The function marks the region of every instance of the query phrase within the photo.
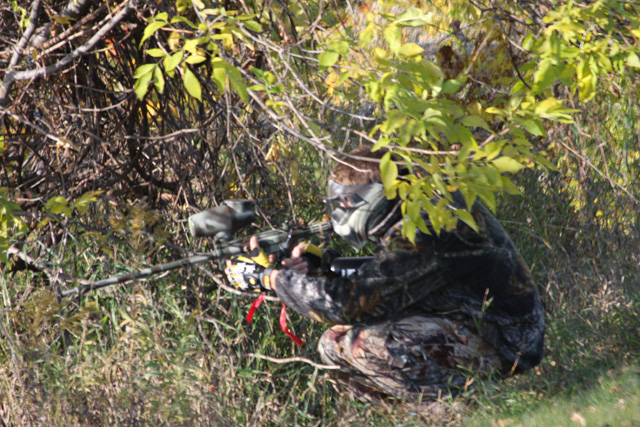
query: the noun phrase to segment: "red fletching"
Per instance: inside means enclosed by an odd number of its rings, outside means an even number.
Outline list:
[[[248,323],[251,323],[252,321],[253,316],[257,308],[260,306],[263,301],[265,297],[265,293],[261,293],[259,297],[255,300],[251,306],[246,319]]]
[[[298,346],[302,346],[304,342],[297,337],[287,328],[286,321],[286,305],[287,304],[283,303],[280,316],[280,325],[284,333],[292,339]]]

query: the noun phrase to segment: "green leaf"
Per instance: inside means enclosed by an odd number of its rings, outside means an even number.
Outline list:
[[[383,32],[385,41],[389,44],[389,48],[392,52],[397,53],[400,48],[402,44],[402,33],[399,27],[394,25],[390,25],[385,28]]]
[[[520,163],[514,159],[510,157],[502,156],[492,161],[491,164],[493,164],[498,171],[503,172],[508,172],[512,173],[517,172],[525,167],[525,166]]]
[[[203,62],[207,60],[206,59],[204,56],[199,55],[195,54],[197,55],[190,55],[190,56],[186,58],[185,62],[189,64],[198,64]]]
[[[154,22],[157,21],[167,21],[168,17],[168,12],[161,12],[154,17],[152,18]]]
[[[186,51],[194,55],[198,54],[197,53],[197,49],[196,49],[199,43],[199,39],[190,39],[185,42],[183,48]]]
[[[71,24],[71,21],[66,17],[64,17],[60,15],[55,15],[51,18],[62,25],[67,25]]]
[[[213,73],[214,81],[219,90],[224,93],[226,90],[227,73],[225,67],[218,65],[219,61],[214,61],[213,64],[214,64]]]
[[[265,81],[270,85],[274,84],[275,83],[277,79],[275,75],[271,72],[267,71],[263,74],[264,81]]]
[[[198,29],[198,25],[195,24],[187,18],[183,16],[180,15],[173,17],[170,21],[172,24],[182,22],[194,29]]]
[[[248,103],[248,92],[245,84],[239,71],[233,67],[229,67],[233,69],[228,70],[228,74],[230,79],[231,86],[235,89],[238,94],[243,101],[243,102]]]
[[[378,142],[372,147],[372,151],[375,151],[390,144],[391,142],[391,140],[390,139],[386,137],[383,137],[378,140]]]
[[[163,94],[164,92],[165,82],[163,74],[160,68],[161,67],[155,67],[153,75],[153,79],[154,85],[159,94]]]
[[[148,74],[152,72],[156,66],[156,64],[144,64],[137,68],[134,74],[134,79],[138,79],[142,77],[143,75]]]
[[[457,93],[462,86],[467,83],[467,76],[462,77],[457,79],[448,80],[444,81],[442,89],[442,93],[446,94],[450,94]]]
[[[67,206],[67,201],[64,197],[60,196],[54,196],[47,202],[45,206],[47,207],[52,214],[62,214],[65,216],[70,217],[72,216],[72,212],[68,205]]]
[[[141,40],[139,46],[142,46],[143,42],[150,37],[158,30],[168,24],[166,23],[168,22],[161,20],[150,23],[145,29]]]
[[[134,85],[134,92],[136,96],[139,100],[142,100],[147,92],[149,83],[153,77],[153,73],[146,73],[141,78],[137,79]]]
[[[496,201],[494,192],[490,190],[482,189],[478,189],[478,195],[484,204],[490,211],[495,213],[496,211]]]
[[[415,27],[427,25],[431,23],[433,19],[433,13],[429,12],[428,14],[423,13],[420,9],[416,8],[412,8],[402,13],[395,22],[396,25],[404,26],[408,26]]]
[[[162,49],[156,48],[152,48],[154,49],[148,49],[144,51],[149,55],[153,57],[164,57],[167,55],[166,54]]]
[[[409,220],[405,220],[403,223],[402,230],[403,235],[412,243],[415,244],[416,232],[416,225],[413,221]]]
[[[462,209],[456,209],[454,212],[455,216],[456,216],[471,228],[475,231],[478,232],[479,230],[478,226],[470,212],[467,211]]]
[[[189,94],[200,101],[202,101],[201,96],[201,86],[196,76],[190,69],[185,67],[185,71],[183,77],[183,81],[186,89]]]
[[[420,54],[424,52],[424,49],[417,44],[415,43],[409,43],[402,45],[402,47],[398,50],[398,54],[402,56],[409,57],[415,56]]]
[[[381,179],[383,184],[386,188],[392,186],[396,180],[398,175],[398,168],[396,164],[391,159],[391,152],[387,152],[382,156],[380,163]]]
[[[318,56],[319,62],[320,67],[324,67],[327,68],[332,66],[337,63],[337,62],[340,56],[338,52],[330,51],[331,50],[327,50],[323,52]]]
[[[470,115],[472,116],[467,116],[463,117],[461,121],[464,126],[472,128],[477,127],[484,129],[491,132],[491,130],[488,124],[482,117],[474,115]]]
[[[342,55],[348,55],[349,51],[349,43],[346,41],[341,41],[331,44],[327,50],[331,51],[336,52]]]
[[[165,56],[164,62],[165,72],[170,73],[172,73],[175,69],[181,62],[184,55],[184,50],[180,50],[170,56],[166,57]]]
[[[242,15],[238,15],[237,18],[240,21],[246,21],[256,17],[258,15],[254,14],[240,14]]]
[[[256,75],[258,78],[263,79],[264,79],[264,72],[260,69],[253,66],[252,65],[251,69],[255,76]]]
[[[636,53],[632,52],[630,52],[628,56],[626,61],[628,66],[636,68],[640,68],[640,59]]]
[[[523,127],[527,131],[535,135],[542,136],[546,136],[546,131],[544,127],[540,121],[536,119],[515,119],[515,121]]]
[[[370,22],[365,29],[361,31],[358,37],[358,46],[362,48],[369,47],[371,44],[376,34],[379,29],[378,26]]]
[[[536,83],[535,87],[537,94],[552,85],[557,79],[561,73],[553,63],[551,58],[546,58],[538,64],[537,70],[534,73],[534,82]]]
[[[87,212],[91,203],[95,202],[98,200],[96,196],[101,194],[105,191],[90,191],[85,193],[75,200],[72,205],[73,207],[83,214]]]
[[[251,20],[247,21],[246,21],[243,23],[248,30],[255,32],[261,32],[264,30],[263,29],[260,24],[255,21]]]
[[[396,110],[391,110],[387,115],[387,120],[384,121],[381,126],[381,131],[387,134],[392,132],[399,128],[407,122],[407,116],[401,112]]]

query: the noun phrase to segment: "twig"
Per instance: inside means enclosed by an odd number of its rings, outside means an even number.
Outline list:
[[[6,75],[0,87],[0,106],[7,106],[10,89],[15,81],[35,79],[44,75],[57,73],[73,61],[90,52],[96,44],[128,14],[131,10],[135,8],[137,0],[126,0],[126,6],[103,27],[90,38],[88,42],[79,47],[56,63],[43,68],[32,70],[16,72],[10,70]]]
[[[395,148],[426,155],[457,155],[459,152],[459,150],[444,151],[436,150],[427,150],[418,148],[408,147],[404,147],[393,145],[386,146],[390,148]],[[368,135],[363,132],[355,130],[350,130],[355,134],[370,142],[377,143],[378,141],[374,139],[369,137]]]
[[[7,69],[9,70],[15,66],[16,66],[24,49],[28,43],[30,39],[36,28],[39,9],[40,4],[40,0],[36,0],[33,5],[30,16],[30,23],[22,37],[18,43],[12,56]]]
[[[89,284],[89,281],[82,279],[75,278],[67,274],[60,268],[54,270],[46,267],[44,262],[39,261],[30,256],[22,251],[14,245],[11,245],[7,251],[7,255],[13,255],[19,258],[26,263],[45,273],[49,279],[51,285],[58,284],[65,284],[69,282],[77,282],[81,284]]]
[[[320,364],[309,359],[301,357],[277,358],[272,357],[260,354],[253,353],[249,353],[245,355],[247,356],[267,360],[271,362],[279,364],[283,364],[295,362],[301,362],[306,363],[318,369],[337,370],[342,368],[338,365],[328,365]]]
[[[39,56],[49,53],[51,47],[67,39],[72,33],[95,17],[99,13],[106,9],[106,2],[95,11],[87,15],[81,19],[73,25],[64,31],[53,38],[47,41],[40,46],[41,51]]]
[[[73,150],[78,150],[78,148],[75,144],[68,140],[60,137],[54,134],[49,132],[35,124],[12,113],[7,109],[2,106],[0,101],[0,117],[5,114],[9,115],[10,117],[28,127],[31,127],[45,137],[50,139],[63,146],[69,145]]]
[[[626,188],[620,184],[614,181],[594,165],[590,160],[579,153],[574,149],[570,147],[564,142],[561,140],[557,140],[562,146],[581,160],[606,180],[607,180],[612,187],[613,188],[617,187],[629,196],[629,197],[635,204],[640,205],[640,201]]]

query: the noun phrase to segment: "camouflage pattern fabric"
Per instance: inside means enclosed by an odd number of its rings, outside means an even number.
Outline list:
[[[325,332],[317,346],[323,362],[342,366],[341,372],[336,376],[337,380],[363,400],[373,401],[381,397],[379,392],[405,400],[414,402],[437,399],[444,393],[454,395],[469,388],[475,377],[482,376],[501,375],[508,370],[494,348],[459,322],[440,317],[416,315],[410,315],[396,319],[383,321],[369,326],[336,325]]]
[[[285,270],[281,271],[277,280],[277,294],[289,307],[310,318],[332,324],[369,326],[410,314],[440,317],[464,326],[469,333],[478,336],[493,349],[509,372],[515,372],[533,367],[539,363],[543,354],[543,339],[545,327],[541,301],[527,265],[498,221],[479,203],[472,207],[471,212],[478,226],[478,233],[461,221],[455,230],[428,234],[418,232],[415,246],[401,236],[401,220],[388,229],[382,238],[374,259],[362,265],[357,274],[347,277],[312,277]],[[453,205],[464,208],[464,201],[457,194]],[[370,378],[375,373],[368,371],[361,375]],[[353,368],[358,365],[348,361],[344,364]],[[384,348],[379,345],[366,348]],[[381,384],[375,383],[377,388],[383,388]]]

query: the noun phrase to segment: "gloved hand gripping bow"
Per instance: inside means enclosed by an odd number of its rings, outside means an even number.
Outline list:
[[[263,292],[272,289],[270,275],[274,269],[267,256],[261,248],[257,247],[251,250],[247,256],[235,256],[231,258],[230,262],[225,270],[229,282],[234,286],[244,291]]]

